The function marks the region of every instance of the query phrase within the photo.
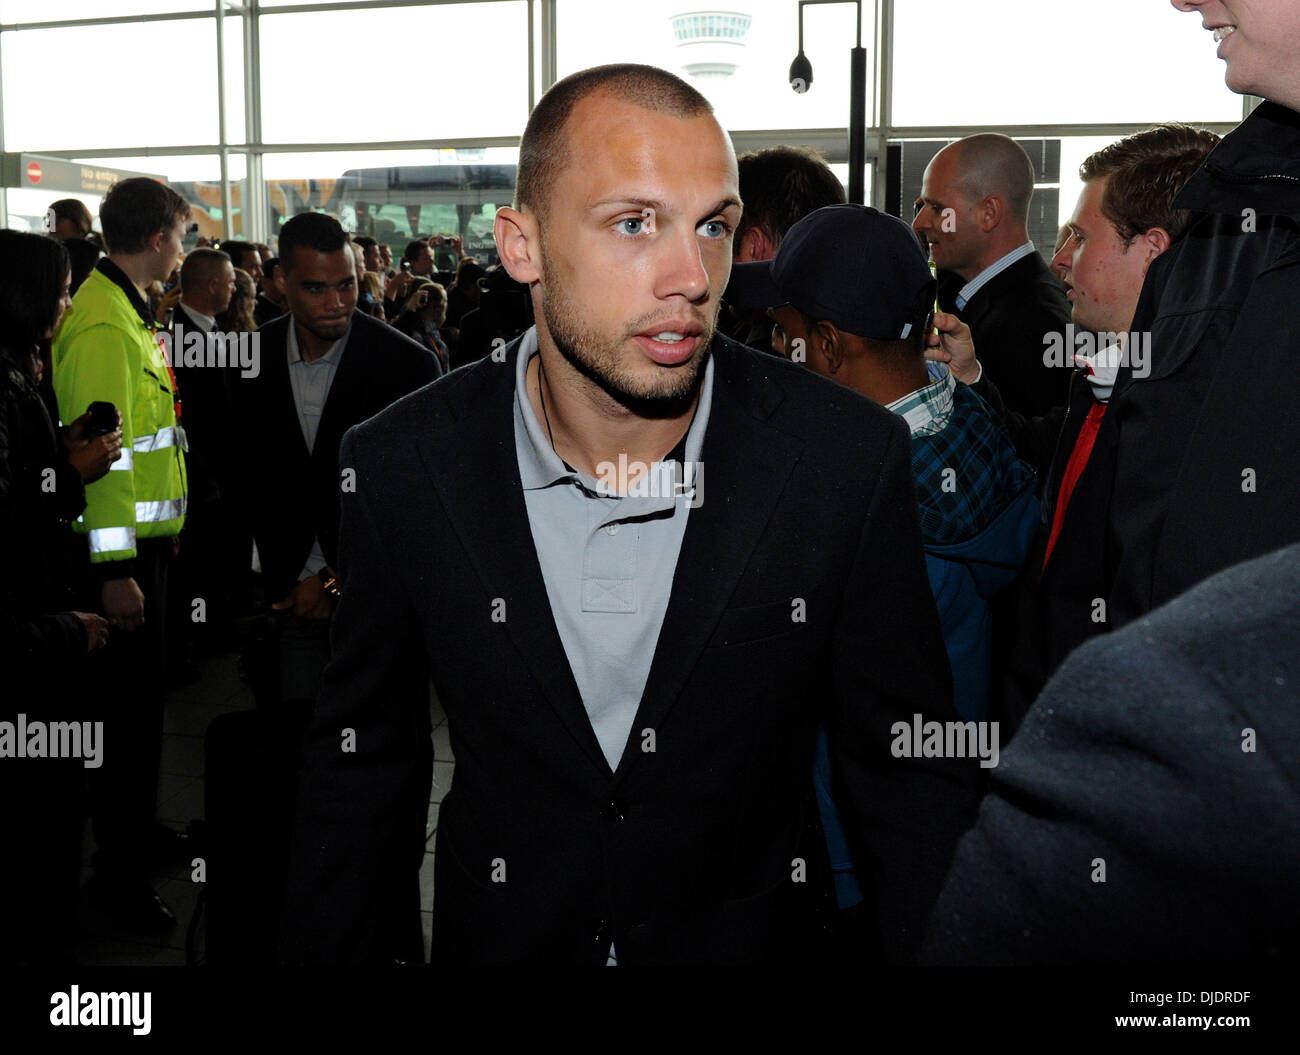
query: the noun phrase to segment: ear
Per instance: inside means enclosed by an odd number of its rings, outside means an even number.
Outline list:
[[[1156,226],[1138,236],[1134,247],[1147,254],[1144,269],[1144,273],[1154,259],[1166,251],[1169,247],[1172,240],[1167,230],[1160,226]]]
[[[775,256],[776,248],[774,241],[760,226],[754,226],[747,229],[743,236],[735,258],[737,262],[752,262],[770,260]]]
[[[830,373],[835,374],[842,364],[844,359],[843,350],[840,345],[838,329],[831,323],[824,321],[818,321],[815,326],[811,335],[814,346],[819,349],[826,362]]]
[[[1007,214],[1006,206],[1002,199],[995,195],[988,195],[978,205],[976,214],[980,230],[986,233],[994,230],[1002,223]]]
[[[509,207],[502,207],[497,212],[494,222],[494,237],[502,264],[510,275],[517,281],[530,286],[539,281],[541,276],[539,234],[539,228],[534,214],[521,212]]]
[[[150,250],[157,253],[161,251],[161,245],[169,233],[165,231],[158,231],[148,239],[146,244]]]

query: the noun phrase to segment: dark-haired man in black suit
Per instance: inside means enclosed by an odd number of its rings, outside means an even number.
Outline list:
[[[530,289],[538,324],[505,350],[455,372],[348,434],[341,461],[356,471],[356,491],[344,494],[335,649],[307,741],[285,939],[289,962],[362,964],[394,958],[386,891],[420,866],[431,769],[427,684],[431,676],[448,717],[457,771],[438,824],[432,952],[439,963],[738,963],[814,956],[813,896],[827,872],[809,795],[816,728],[826,722],[869,878],[868,936],[856,959],[909,958],[957,837],[973,815],[973,759],[903,757],[897,723],[955,717],[945,652],[924,569],[906,425],[863,397],[714,333],[740,211],[734,151],[703,96],[672,74],[646,66],[606,66],[564,78],[536,106],[522,140],[515,208],[499,210],[494,233],[504,266]]]
[[[303,650],[315,657],[302,668],[303,697],[314,695],[309,689],[328,655],[327,629],[331,608],[330,586],[336,561],[341,486],[338,448],[345,431],[439,376],[440,367],[432,354],[388,326],[354,310],[357,297],[355,260],[346,234],[336,220],[322,214],[304,214],[291,219],[282,229],[276,282],[291,310],[258,330],[260,362],[256,376],[240,376],[236,383],[243,451],[240,476],[244,511],[251,521],[266,593],[277,607],[293,613],[295,627],[315,645]]]

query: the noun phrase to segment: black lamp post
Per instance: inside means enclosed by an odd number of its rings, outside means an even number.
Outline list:
[[[815,4],[853,2],[857,9],[857,43],[851,52],[850,114],[848,127],[849,169],[848,199],[850,203],[865,204],[865,142],[866,86],[866,52],[862,45],[862,0],[798,0],[798,54],[790,65],[789,78],[792,88],[799,93],[807,92],[812,82],[812,67],[803,50],[803,10],[806,5]]]

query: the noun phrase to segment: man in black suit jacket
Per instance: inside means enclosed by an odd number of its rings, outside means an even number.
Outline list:
[[[263,263],[264,273],[262,285],[258,292],[254,309],[254,321],[259,328],[287,313],[288,307],[279,291],[275,274],[279,267],[279,259],[271,256]]]
[[[187,515],[169,592],[169,634],[176,647],[168,662],[175,677],[193,681],[192,651],[202,632],[224,627],[239,599],[239,575],[246,577],[250,550],[247,536],[234,531],[226,501],[229,477],[235,466],[231,459],[237,427],[233,412],[233,395],[239,370],[238,347],[221,343],[215,317],[227,309],[235,287],[234,268],[226,252],[198,247],[187,255],[181,269],[181,297],[172,313],[168,337],[169,357],[181,402],[181,423],[185,430],[188,491]],[[207,610],[201,624],[193,621],[193,601],[203,599]]]
[[[1033,166],[1022,148],[1006,136],[980,133],[946,147],[927,166],[915,208],[914,229],[927,244],[938,271],[938,300],[941,311],[956,315],[970,326],[984,366],[1009,409],[1029,417],[1066,404],[1071,363],[1050,366],[1045,359],[1052,333],[1064,335],[1072,314],[1064,289],[1030,241],[1026,227],[1034,180]]]
[[[386,891],[421,864],[431,767],[428,679],[447,712],[458,771],[438,819],[432,954],[440,962],[626,963],[741,962],[810,955],[814,874],[826,868],[809,801],[815,732],[826,723],[868,874],[871,946],[855,953],[908,959],[957,837],[973,816],[975,763],[968,759],[903,757],[897,726],[918,717],[954,718],[946,657],[924,569],[906,425],[857,394],[713,334],[740,210],[734,152],[703,97],[675,76],[647,66],[610,66],[573,75],[552,87],[533,113],[522,141],[516,208],[498,211],[495,234],[505,267],[531,290],[539,324],[506,350],[453,373],[349,433],[340,461],[356,471],[356,491],[344,494],[335,649],[307,741],[285,939],[290,962],[363,963],[393,958]],[[636,489],[667,456],[706,468],[687,489],[640,517]],[[633,559],[593,569],[566,546],[596,554],[621,530]],[[626,650],[618,635],[641,620],[648,632]],[[602,461],[630,468],[616,484]],[[539,462],[556,472],[539,482]]]
[[[328,619],[329,601],[318,571],[328,580],[337,558],[340,490],[348,484],[340,474],[338,450],[344,432],[439,376],[439,365],[431,353],[386,325],[354,310],[357,296],[354,258],[346,235],[336,220],[321,214],[304,214],[286,222],[280,237],[281,255],[277,278],[291,311],[258,331],[260,360],[256,376],[239,379],[237,395],[245,450],[240,473],[245,512],[251,521],[267,596],[302,619]]]
[[[1222,571],[1145,618],[1076,650],[1047,685],[996,770],[976,826],[962,841],[926,939],[923,961],[947,964],[1239,963],[1253,965],[1291,960],[1300,929],[1295,892],[1300,883],[1300,804],[1294,775],[1300,751],[1300,682],[1295,675],[1296,644],[1300,636],[1300,544]]]

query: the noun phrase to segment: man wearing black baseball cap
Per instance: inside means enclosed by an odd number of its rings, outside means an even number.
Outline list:
[[[851,204],[821,208],[793,225],[772,261],[734,265],[727,296],[741,307],[767,308],[775,321],[773,349],[899,414],[909,423],[926,561],[954,679],[954,705],[966,721],[983,721],[987,716],[991,638],[990,598],[1014,580],[1026,558],[1039,517],[1033,471],[1017,457],[1010,439],[983,401],[939,363],[927,363],[923,350],[933,311],[935,283],[918,238],[904,221],[869,207]],[[830,790],[830,767],[823,740],[817,763],[817,791],[841,908],[851,907],[863,899]]]

